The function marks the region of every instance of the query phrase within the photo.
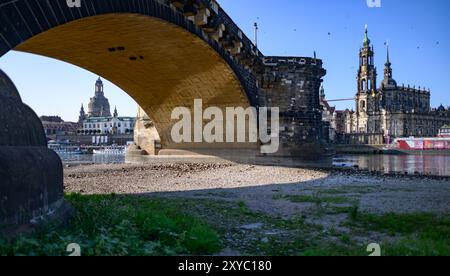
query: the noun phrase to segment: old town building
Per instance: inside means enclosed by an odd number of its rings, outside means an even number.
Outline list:
[[[384,71],[384,77],[378,87],[377,76],[377,70],[374,64],[375,52],[368,35],[368,31],[366,27],[363,45],[359,54],[359,67],[357,75],[357,91],[355,99],[355,110],[335,111],[333,115],[329,115],[328,118],[333,118],[336,132],[342,136],[353,136],[353,138],[343,140],[365,144],[375,144],[390,143],[394,137],[433,137],[437,136],[441,127],[450,123],[450,109],[443,106],[432,109],[430,105],[431,90],[409,85],[399,85],[393,77],[392,64],[388,47]],[[326,99],[321,101],[326,103]]]
[[[116,107],[112,116],[111,116],[109,100],[104,95],[103,83],[100,78],[96,81],[95,88],[95,96],[91,98],[88,107],[88,111],[87,115],[82,104],[79,117],[79,122],[81,127],[78,131],[79,135],[120,135],[132,135],[134,131],[135,117],[119,117],[117,109]]]
[[[71,135],[77,133],[77,129],[79,128],[79,124],[78,123],[70,122],[66,122],[63,120],[58,116],[41,116],[40,119],[42,123],[44,130],[45,133],[49,140],[50,139],[54,139],[58,135]]]
[[[86,135],[129,135],[133,134],[135,121],[135,118],[131,117],[119,117],[116,108],[112,117],[90,117],[84,120],[83,123],[82,128],[79,132],[79,134]]]
[[[450,125],[447,125],[443,126],[439,131],[439,135],[437,136],[444,138],[450,138]]]

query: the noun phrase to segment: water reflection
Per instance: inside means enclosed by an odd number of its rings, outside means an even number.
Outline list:
[[[372,171],[378,171],[388,173],[403,173],[414,174],[416,173],[429,175],[450,176],[450,156],[418,155],[340,155],[333,159],[333,165],[339,167],[348,167],[357,166],[361,169],[366,169]]]
[[[68,154],[60,153],[57,155],[59,155],[61,159],[64,164],[120,164],[125,162],[125,156],[123,155],[106,155],[98,154],[100,155],[94,154]]]
[[[418,174],[446,176],[450,176],[450,156],[411,155],[339,155],[333,159],[333,166],[338,167],[352,167],[357,166],[361,169],[365,169],[371,171],[376,171],[388,173],[399,173]],[[125,155],[86,155],[64,154],[59,154],[64,164],[118,164],[125,163]]]

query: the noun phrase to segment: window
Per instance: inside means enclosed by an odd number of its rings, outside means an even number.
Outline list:
[[[366,102],[364,100],[360,102],[360,108],[363,110],[365,110],[366,106]]]

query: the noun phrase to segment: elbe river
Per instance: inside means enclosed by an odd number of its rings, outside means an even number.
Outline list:
[[[376,171],[388,173],[402,173],[428,175],[450,176],[450,156],[422,155],[340,155],[333,158],[333,166],[338,167],[356,167],[371,171]],[[87,164],[121,164],[125,162],[125,157],[122,155],[83,155],[61,154],[60,156],[64,164],[74,165]]]

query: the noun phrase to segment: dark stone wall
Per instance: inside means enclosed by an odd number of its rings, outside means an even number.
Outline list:
[[[327,153],[326,145],[323,133],[322,116],[319,98],[319,92],[323,76],[327,73],[322,67],[322,61],[318,59],[297,57],[268,57],[264,59],[264,66],[262,71],[258,75],[258,83],[260,87],[260,106],[275,107],[280,107],[280,141],[281,149],[278,155],[311,159],[319,158]]]
[[[0,138],[0,146],[37,146],[46,147],[47,143],[42,124],[41,124],[40,120],[36,120],[37,117],[33,111],[29,107],[17,100],[12,98],[0,96],[1,97],[0,106],[0,129],[1,133]]]
[[[0,233],[16,234],[23,230],[27,230],[43,221],[54,219],[65,219],[70,214],[70,209],[63,199],[63,170],[61,161],[57,154],[47,148],[47,144],[42,125],[36,114],[22,102],[15,86],[2,70],[0,70]]]
[[[21,101],[21,97],[20,97],[19,93],[11,80],[1,69],[0,72],[0,90],[2,94],[1,95],[6,98],[14,99],[20,101]]]
[[[33,224],[35,220],[52,212],[57,212],[50,206],[63,198],[63,170],[61,162],[57,154],[43,147],[6,147],[0,146],[0,178],[1,182],[0,187],[0,222],[4,225],[20,225]]]

